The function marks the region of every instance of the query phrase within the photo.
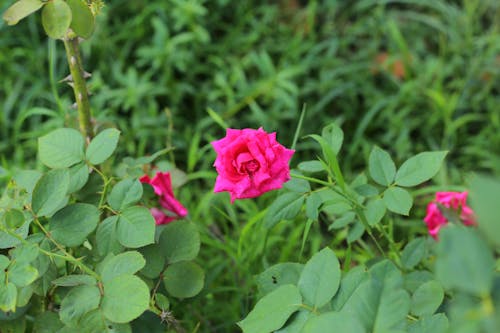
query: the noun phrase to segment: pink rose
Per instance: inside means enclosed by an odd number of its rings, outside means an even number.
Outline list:
[[[265,192],[281,188],[283,183],[290,179],[290,172],[288,163],[295,151],[286,148],[276,141],[276,133],[266,133],[262,128],[237,130],[228,128],[224,138],[211,143],[217,155],[214,165],[218,173],[215,185],[214,192],[228,191],[231,196],[231,203],[236,199],[251,198],[259,196]]]
[[[473,211],[466,203],[468,192],[437,192],[436,195],[435,200],[428,205],[427,209],[427,213],[424,220],[427,225],[430,235],[436,239],[439,231],[442,226],[448,223],[448,220],[443,213],[442,210],[446,209],[450,211],[450,213],[455,213],[460,221],[465,225],[474,225],[476,224]]]
[[[139,180],[143,183],[151,184],[155,192],[159,197],[159,203],[165,209],[154,208],[150,209],[151,213],[155,219],[157,225],[165,224],[182,217],[186,216],[188,213],[187,209],[175,198],[172,188],[171,177],[169,172],[157,172],[155,176],[152,179],[147,175],[142,176]],[[163,211],[167,211],[167,214]]]

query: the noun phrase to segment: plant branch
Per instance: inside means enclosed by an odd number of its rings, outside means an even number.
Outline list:
[[[80,131],[87,139],[91,139],[94,135],[91,120],[91,113],[88,92],[84,75],[84,72],[81,60],[78,37],[64,39],[64,43],[71,76],[73,83],[72,85],[76,101],[78,114]]]

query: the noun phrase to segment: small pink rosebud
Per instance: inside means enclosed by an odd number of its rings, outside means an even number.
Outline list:
[[[151,208],[151,213],[155,219],[157,225],[165,224],[182,217],[186,216],[188,213],[187,209],[175,198],[172,187],[171,177],[169,172],[157,172],[155,176],[152,179],[147,175],[142,176],[139,180],[143,183],[149,184],[153,187],[154,191],[159,197],[159,203],[164,210],[158,208]],[[168,214],[167,215],[164,211],[165,210]]]

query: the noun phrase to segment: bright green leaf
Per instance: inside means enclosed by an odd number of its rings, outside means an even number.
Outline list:
[[[409,187],[418,185],[430,179],[436,175],[440,168],[444,159],[447,154],[447,151],[439,151],[435,152],[426,152],[420,153],[404,162],[398,170],[396,174],[395,183],[401,186]]]
[[[1,284],[0,282],[0,310],[4,311],[5,312],[11,311],[15,311],[16,307],[17,294],[17,290],[16,286],[12,283],[7,283],[2,282]]]
[[[314,255],[305,265],[298,282],[298,286],[303,297],[305,303],[316,308],[320,308],[327,303],[334,296],[338,289],[340,282],[341,274],[339,262],[334,252],[330,248],[325,248]]]
[[[297,287],[293,285],[284,285],[271,292],[258,301],[254,308],[245,319],[237,323],[240,326],[244,333],[262,333],[271,332],[281,328],[292,314],[299,309],[302,302],[302,298]]]
[[[84,242],[90,233],[95,230],[99,221],[100,211],[93,205],[82,203],[76,203],[65,207],[56,213],[50,220],[49,224],[51,233],[53,238],[60,243],[66,246],[72,247],[80,245]]]
[[[125,274],[134,274],[145,266],[145,261],[143,257],[139,252],[135,251],[129,251],[127,252],[121,253],[113,257],[109,260],[105,262],[101,272],[102,280],[105,282],[110,280],[120,275]]]
[[[92,139],[86,151],[86,158],[91,164],[95,165],[103,163],[107,159],[111,156],[116,149],[120,134],[118,130],[113,128],[109,128],[99,133],[96,137]],[[82,3],[84,7],[89,8],[85,5],[79,0],[73,0],[72,3],[77,2]]]
[[[132,206],[123,210],[119,216],[117,224],[117,237],[119,242],[125,247],[134,248],[145,246],[154,242],[155,226],[155,221],[148,209],[144,207]]]
[[[344,134],[341,128],[335,123],[331,123],[331,124],[323,128],[322,132],[322,136],[330,146],[335,155],[338,155],[342,145],[344,137]]]
[[[15,209],[10,209],[6,211],[4,216],[3,217],[5,221],[7,228],[12,229],[16,229],[22,226],[25,222],[25,217],[22,211]]]
[[[127,323],[137,318],[145,311],[149,308],[149,289],[145,282],[136,276],[132,275],[122,275],[104,283],[104,295],[101,306],[104,316],[112,322],[119,323]]]
[[[35,186],[32,196],[32,210],[39,216],[46,216],[51,215],[54,211],[60,207],[61,203],[65,200],[69,184],[69,174],[67,170],[63,169],[52,170],[41,177]]]
[[[369,157],[369,171],[370,175],[375,182],[383,186],[389,186],[393,181],[396,174],[396,169],[395,165],[390,156],[386,151],[379,148],[375,146],[372,150]]]
[[[399,187],[390,187],[384,192],[383,201],[386,205],[387,209],[395,213],[407,216],[413,204],[413,199],[410,193],[406,190]]]
[[[181,261],[168,266],[163,274],[163,281],[165,288],[170,295],[179,298],[188,298],[196,296],[203,288],[205,275],[203,269],[195,263],[190,261]]]
[[[326,171],[323,166],[323,165],[320,161],[314,160],[310,160],[312,161],[305,161],[298,164],[298,169],[303,172],[308,173],[314,173],[324,171]]]
[[[200,240],[199,233],[195,225],[192,223],[184,221],[175,221],[166,225],[162,231],[159,240],[159,245],[163,254],[167,260],[168,264],[176,263],[176,262],[195,259],[198,254],[200,247]]]
[[[84,156],[84,140],[81,134],[77,130],[69,128],[62,128],[53,131],[46,135],[39,138],[38,141],[38,154],[41,162],[50,168],[67,168],[82,161]],[[54,2],[64,2],[61,0],[57,0],[47,4],[44,9],[45,10],[49,5],[53,7]]]
[[[45,3],[40,0],[19,0],[8,8],[4,13],[2,17],[7,23],[9,25],[14,25],[18,23],[22,19],[26,17],[40,9]]]
[[[116,184],[107,198],[108,202],[113,209],[119,211],[125,208],[133,205],[138,202],[141,198],[143,193],[143,188],[141,183],[136,179],[124,179]]]
[[[448,319],[444,313],[439,313],[432,316],[426,316],[415,322],[409,325],[408,333],[448,333],[449,323]]]
[[[60,39],[64,38],[70,26],[72,18],[72,14],[70,8],[65,1],[61,0],[52,0],[46,4],[42,11],[42,24],[47,35],[52,38],[56,39]]]
[[[72,19],[70,27],[77,35],[83,38],[88,39],[92,34],[94,30],[95,24],[94,22],[95,20],[91,10],[83,1],[79,0],[66,0],[71,10],[72,14]],[[97,162],[93,164],[98,164]]]
[[[37,270],[33,266],[22,263],[19,264],[15,262],[9,267],[8,271],[9,281],[13,283],[18,287],[22,287],[26,286],[30,284],[37,279],[39,275]]]

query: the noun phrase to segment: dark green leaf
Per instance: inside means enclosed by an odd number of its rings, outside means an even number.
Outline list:
[[[338,289],[340,282],[341,275],[339,262],[334,252],[330,248],[325,248],[317,253],[306,263],[299,280],[298,286],[303,297],[305,303],[315,308],[319,308],[326,304],[334,296]]]
[[[188,298],[196,296],[202,289],[204,285],[204,279],[205,277],[203,269],[195,263],[190,261],[181,261],[168,266],[163,275],[163,281],[165,288],[170,295],[179,298]]]
[[[68,189],[68,193],[73,193],[83,188],[87,182],[89,178],[89,167],[84,163],[80,163],[73,166],[69,169],[69,173],[70,181]]]
[[[60,243],[66,246],[72,247],[80,245],[84,242],[90,233],[95,230],[99,221],[100,211],[93,205],[82,203],[76,203],[66,207],[57,212],[50,220],[49,226],[53,238]]]
[[[304,201],[304,196],[298,193],[291,192],[280,195],[271,205],[268,209],[266,214],[264,218],[264,226],[269,229],[273,227],[282,220],[292,219],[299,213]]]
[[[53,284],[57,286],[68,287],[83,285],[96,285],[97,282],[95,278],[89,275],[79,274],[75,274],[73,275],[69,275],[63,276],[52,281]]]
[[[281,328],[292,314],[299,309],[302,302],[302,299],[299,291],[297,287],[293,285],[284,285],[271,292],[258,301],[254,308],[245,319],[237,323],[243,331],[245,333],[260,333],[271,332]]]
[[[111,207],[115,210],[119,211],[125,208],[133,205],[138,202],[141,198],[143,193],[143,188],[140,182],[136,179],[126,179],[117,183],[113,188],[110,194],[108,195],[107,200]]]
[[[101,272],[103,282],[108,281],[118,276],[123,274],[127,274],[131,275],[135,273],[144,267],[145,261],[143,257],[139,252],[135,251],[128,251],[117,255],[105,262]]]
[[[373,200],[368,203],[366,207],[365,214],[367,220],[370,226],[373,226],[380,222],[384,216],[386,212],[386,207],[383,200],[382,200],[378,198],[374,200]]]
[[[404,189],[397,187],[390,187],[384,192],[383,201],[388,209],[393,212],[399,214],[407,216],[413,204],[413,199],[410,193]]]
[[[394,179],[396,173],[396,169],[395,165],[390,156],[387,152],[375,146],[372,150],[369,157],[369,172],[373,180],[377,183],[383,186],[387,186],[391,185]]]
[[[157,244],[153,244],[139,249],[140,253],[145,257],[146,263],[140,272],[144,276],[150,278],[155,278],[159,276],[163,269],[165,265],[165,258],[163,254],[159,245]]]
[[[175,221],[166,225],[162,231],[159,240],[159,245],[164,256],[169,264],[182,261],[195,259],[198,254],[200,247],[200,240],[199,233],[196,227],[193,223],[182,221]]]
[[[59,315],[62,322],[71,327],[77,327],[78,323],[82,316],[92,310],[98,308],[101,297],[99,289],[97,286],[84,285],[72,288],[64,298],[61,303]]]
[[[117,233],[117,226],[118,216],[110,216],[100,223],[97,228],[96,237],[97,248],[98,252],[101,256],[105,256],[106,254],[111,253],[117,254],[121,252],[124,247],[119,243]]]
[[[270,267],[260,274],[257,278],[257,285],[259,292],[262,296],[267,294],[271,292],[279,287],[283,285],[290,284],[297,285],[304,266],[303,264],[295,263],[280,263]]]
[[[125,209],[120,214],[117,224],[117,237],[119,242],[125,247],[134,248],[145,246],[154,242],[155,224],[154,219],[148,209],[143,207],[133,206]]]
[[[118,130],[113,128],[109,128],[99,133],[96,137],[92,139],[86,151],[86,158],[90,163],[95,165],[103,163],[107,159],[111,156],[116,149],[120,134]],[[70,6],[76,6],[74,2],[78,2],[90,11],[88,7],[79,0],[70,0]],[[81,14],[85,17],[84,12],[78,14]],[[91,16],[93,21],[92,13],[89,13]]]
[[[40,178],[33,191],[32,200],[32,210],[39,216],[48,216],[55,212],[65,200],[69,185],[69,175],[68,171],[64,169],[58,170],[51,170]]]

